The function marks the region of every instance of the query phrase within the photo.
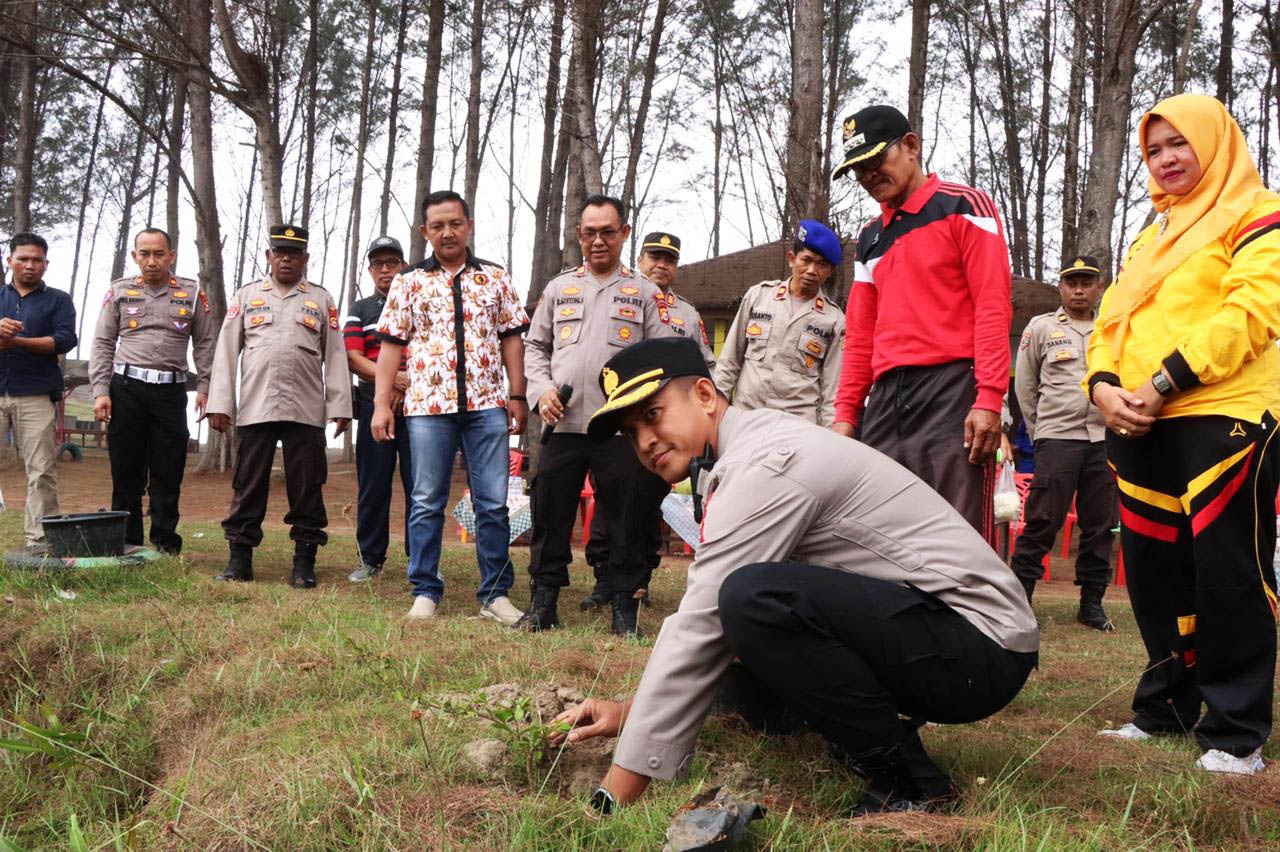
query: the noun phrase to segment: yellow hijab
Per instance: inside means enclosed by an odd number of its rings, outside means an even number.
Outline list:
[[[1248,150],[1246,138],[1224,105],[1212,96],[1183,93],[1164,99],[1142,117],[1138,129],[1138,145],[1145,162],[1145,134],[1148,123],[1157,116],[1166,120],[1189,142],[1202,168],[1202,178],[1188,194],[1176,197],[1163,191],[1152,176],[1147,182],[1155,210],[1167,216],[1166,229],[1126,265],[1117,279],[1108,300],[1108,315],[1100,319],[1100,327],[1113,351],[1118,355],[1130,315],[1156,293],[1165,277],[1198,249],[1224,236],[1252,207],[1273,193],[1265,187]]]

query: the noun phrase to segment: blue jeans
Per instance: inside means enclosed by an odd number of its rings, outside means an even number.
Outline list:
[[[476,549],[481,581],[476,597],[482,605],[507,594],[514,581],[514,568],[509,559],[509,520],[506,506],[509,454],[506,410],[500,407],[462,413],[406,417],[411,450],[413,488],[408,516],[409,555],[408,576],[415,596],[425,596],[439,602],[445,588],[439,570],[442,535],[455,455],[461,445],[476,519]]]

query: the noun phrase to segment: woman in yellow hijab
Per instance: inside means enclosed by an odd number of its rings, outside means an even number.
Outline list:
[[[1107,448],[1120,490],[1121,542],[1134,612],[1150,661],[1133,698],[1134,721],[1104,734],[1129,739],[1193,734],[1204,752],[1196,765],[1210,771],[1252,775],[1264,768],[1260,749],[1270,734],[1276,650],[1275,510],[1280,458],[1273,443],[1280,392],[1280,198],[1263,185],[1238,125],[1220,102],[1208,96],[1183,94],[1163,100],[1140,120],[1138,135],[1157,221],[1137,235],[1116,281],[1103,298],[1089,348],[1086,389],[1108,425]]]

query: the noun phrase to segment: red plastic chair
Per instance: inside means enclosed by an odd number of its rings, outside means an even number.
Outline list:
[[[594,514],[595,504],[593,487],[588,476],[584,481],[583,488],[580,495],[580,513],[583,527],[582,544],[585,550],[590,538],[590,527]]]
[[[1061,558],[1068,558],[1072,531],[1078,520],[1076,505],[1076,497],[1073,495],[1072,505],[1066,517],[1062,531],[1062,541]]]
[[[518,450],[513,448],[509,450],[509,476],[519,476],[523,470],[524,455]]]
[[[1025,505],[1033,475],[1026,473],[1014,473],[1015,484],[1020,500],[1019,516],[1016,520],[1010,523],[1010,538],[1015,540],[1025,527]],[[1041,580],[1048,582],[1051,578],[1049,553],[1043,558],[1044,574]]]

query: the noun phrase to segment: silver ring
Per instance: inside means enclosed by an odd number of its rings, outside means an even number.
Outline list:
[[[1129,435],[1129,431],[1125,428],[1121,428],[1118,430],[1120,435],[1126,437]]]

